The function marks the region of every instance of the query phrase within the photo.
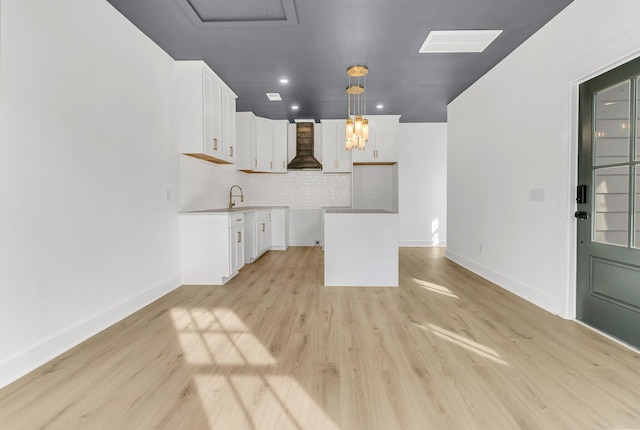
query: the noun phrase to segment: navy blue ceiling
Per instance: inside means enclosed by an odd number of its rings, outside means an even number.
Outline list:
[[[573,0],[107,0],[176,60],[202,59],[238,94],[237,111],[253,111],[256,115],[274,119],[312,118],[319,120],[346,117],[347,67],[361,63],[369,67],[366,90],[368,114],[401,114],[401,122],[446,122],[446,105],[456,97],[568,5]],[[462,30],[496,29],[504,31],[483,53],[419,54],[418,50],[431,30]],[[280,92],[283,102],[268,102],[266,92]],[[290,79],[287,85],[278,83],[281,76]],[[293,104],[299,105],[298,112],[291,109]],[[376,109],[376,104],[384,104],[384,109]]]

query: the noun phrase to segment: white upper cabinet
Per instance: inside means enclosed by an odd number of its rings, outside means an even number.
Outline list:
[[[288,126],[289,122],[286,120],[274,120],[273,122],[273,172],[282,173],[287,173],[288,148]]]
[[[222,94],[222,100],[221,104],[222,112],[222,124],[225,125],[222,130],[222,141],[227,144],[223,145],[224,153],[223,158],[235,163],[237,150],[236,149],[236,96],[225,91]]]
[[[322,172],[345,173],[351,172],[352,168],[351,151],[346,150],[345,143],[346,124],[344,119],[338,120],[321,120],[322,140]]]
[[[237,145],[236,166],[237,170],[248,171],[253,171],[257,169],[256,138],[256,116],[251,112],[238,112],[236,115],[236,137]]]
[[[174,141],[179,152],[192,156],[214,162],[226,164],[235,162],[235,106],[237,97],[225,83],[202,61],[178,61],[174,63],[172,112],[174,120],[172,132]]]
[[[287,173],[287,120],[272,120],[255,116],[252,112],[238,112],[236,116],[236,135],[238,150],[236,165],[237,171],[269,173],[273,172]]]
[[[257,140],[256,144],[257,152],[256,150],[255,170],[259,172],[271,172],[273,169],[273,126],[271,120],[259,117],[256,117],[256,138]]]
[[[352,159],[354,164],[392,164],[398,162],[398,157],[397,153],[398,149],[399,115],[372,115],[367,117],[369,120],[369,140],[366,146],[365,150],[352,150]]]

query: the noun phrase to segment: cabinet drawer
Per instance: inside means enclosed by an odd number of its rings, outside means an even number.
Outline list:
[[[232,228],[243,225],[244,223],[244,213],[233,213],[229,215],[229,227]]]

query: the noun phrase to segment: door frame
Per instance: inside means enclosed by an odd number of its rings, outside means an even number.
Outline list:
[[[573,215],[578,208],[575,198],[575,191],[578,184],[578,149],[580,144],[579,137],[579,108],[580,92],[579,88],[581,84],[633,60],[640,57],[640,49],[638,49],[575,79],[570,82],[570,106],[569,113],[570,117],[569,136],[570,165],[569,198],[567,202],[566,215],[570,224],[567,248],[569,255],[569,266],[567,284],[568,286],[566,300],[565,318],[574,320],[610,338],[620,342],[616,339],[600,331],[577,320],[576,302],[577,298],[577,220]]]

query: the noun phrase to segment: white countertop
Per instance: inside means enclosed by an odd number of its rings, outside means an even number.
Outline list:
[[[258,210],[283,208],[286,209],[290,207],[286,206],[244,206],[242,207],[235,207],[231,209],[227,208],[207,209],[203,210],[189,211],[185,211],[178,213],[181,215],[196,215],[215,214],[219,213],[226,214],[234,213],[249,212]]]
[[[325,210],[325,214],[395,214],[395,212],[385,211],[387,210],[368,209],[364,209],[342,208],[328,208]]]

